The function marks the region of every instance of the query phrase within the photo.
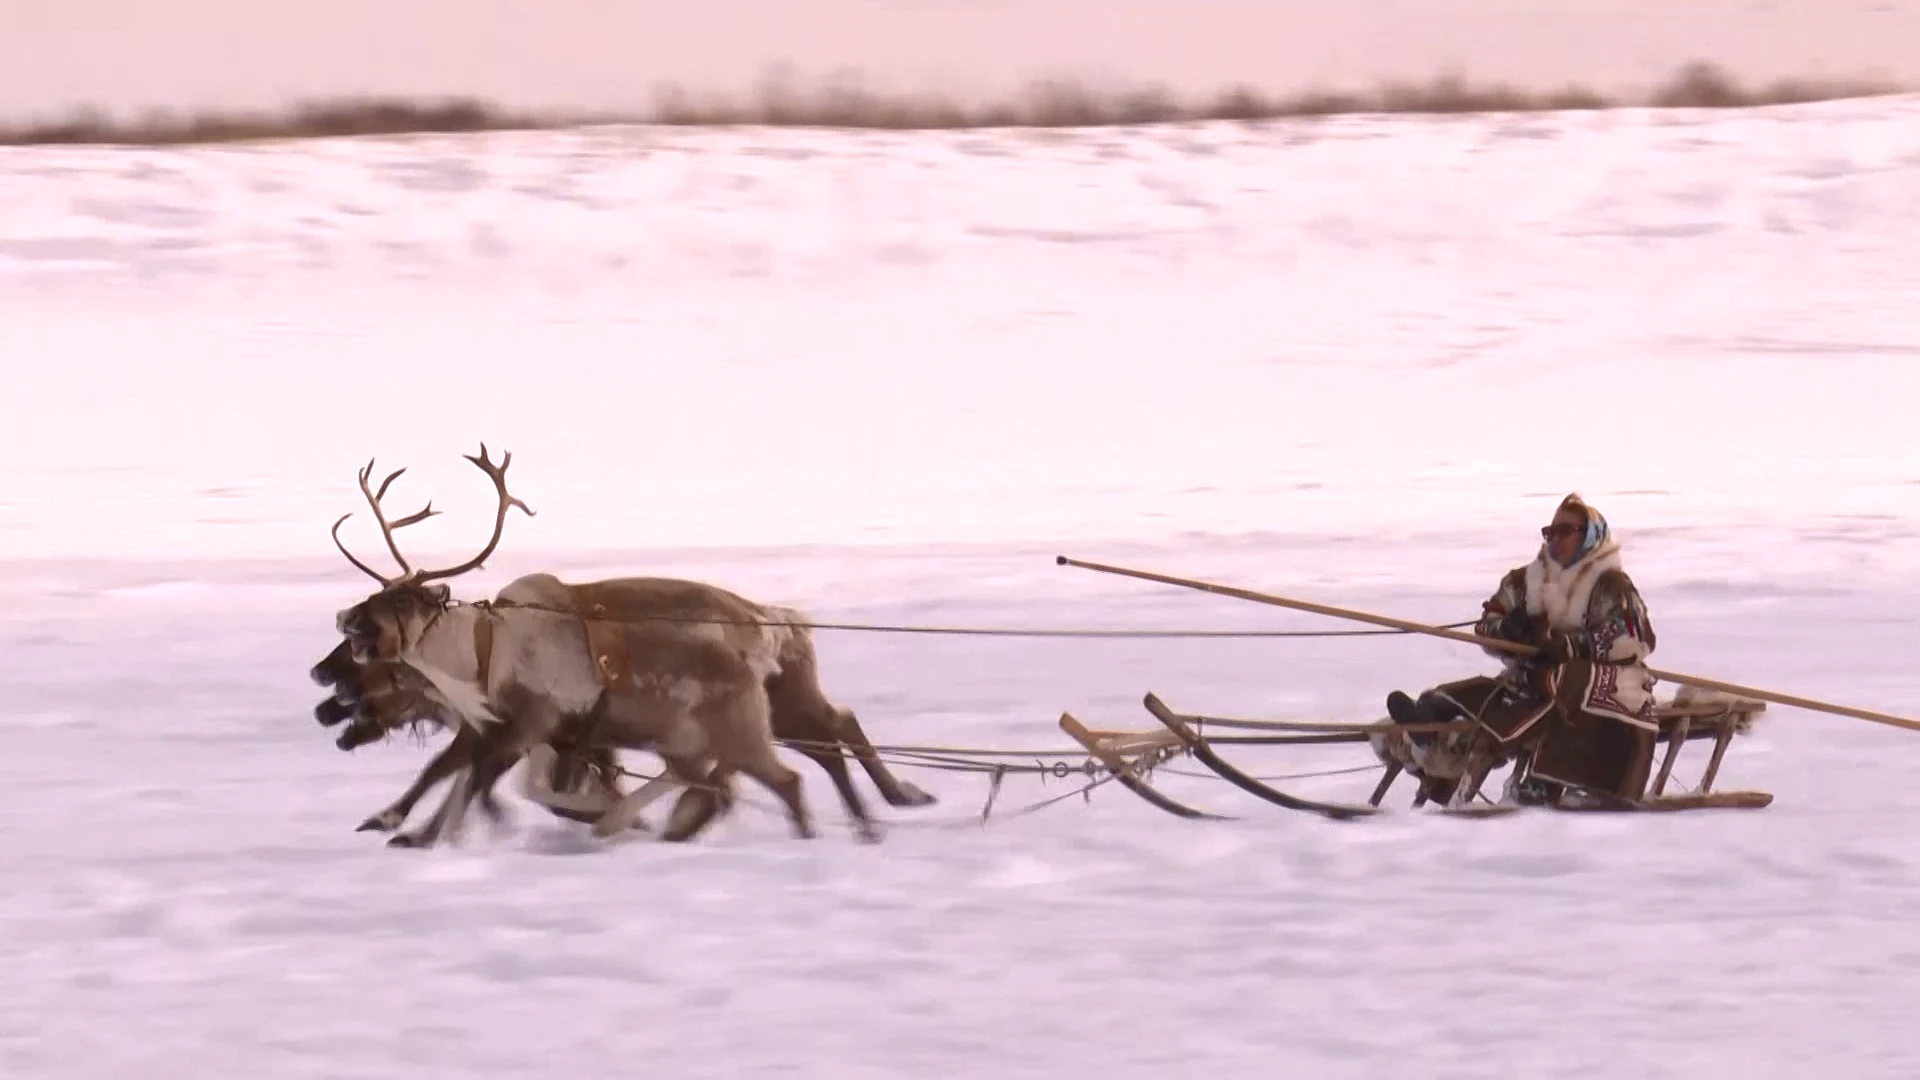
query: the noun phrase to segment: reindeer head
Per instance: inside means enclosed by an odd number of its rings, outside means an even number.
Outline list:
[[[309,677],[318,686],[336,688],[336,697],[343,693],[351,694],[359,676],[359,667],[353,655],[351,642],[344,640],[309,669]],[[341,698],[350,704],[350,699]]]
[[[333,727],[352,718],[363,691],[362,667],[355,660],[351,643],[344,639],[309,670],[309,676],[317,685],[331,689],[330,694],[315,706],[312,714],[322,727]]]
[[[334,727],[352,720],[335,741],[339,749],[349,751],[384,738],[405,725],[416,729],[429,722],[445,724],[438,701],[433,698],[429,681],[407,665],[370,660],[363,666],[354,662],[350,643],[344,640],[309,672],[317,683],[332,687],[332,692],[315,706],[312,714],[322,727]]]
[[[385,518],[381,502],[390,484],[406,470],[402,468],[389,475],[375,492],[368,486],[373,467],[371,460],[359,473],[359,486],[368,501],[390,553],[401,568],[400,576],[388,578],[354,557],[339,539],[338,529],[351,514],[344,515],[334,523],[332,534],[335,544],[350,563],[380,583],[380,589],[366,599],[336,614],[336,627],[345,638],[353,662],[364,669],[369,661],[393,662],[433,619],[446,610],[452,601],[449,587],[434,582],[456,577],[480,566],[492,554],[501,538],[508,509],[516,507],[531,517],[535,513],[507,491],[505,472],[512,458],[507,452],[497,465],[489,460],[483,443],[480,456],[462,455],[492,479],[499,500],[492,537],[478,555],[454,567],[437,570],[415,570],[400,553],[393,532],[436,515],[430,503],[421,510],[391,523]]]
[[[375,660],[364,666],[359,697],[351,709],[352,722],[341,733],[336,742],[337,748],[347,751],[385,738],[402,727],[419,728],[430,723],[446,725],[440,702],[435,696],[430,682],[408,665]]]

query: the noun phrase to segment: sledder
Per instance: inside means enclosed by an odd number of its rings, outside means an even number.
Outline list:
[[[1221,778],[1269,803],[1338,821],[1372,817],[1398,774],[1411,771],[1423,782],[1414,806],[1440,799],[1445,815],[1504,816],[1531,802],[1571,810],[1670,811],[1766,808],[1774,799],[1767,791],[1716,791],[1714,784],[1732,737],[1749,731],[1768,702],[1920,732],[1920,720],[1647,666],[1656,641],[1645,606],[1622,564],[1604,518],[1576,496],[1567,497],[1543,532],[1543,550],[1533,563],[1506,574],[1473,633],[1221,584],[1057,556],[1058,564],[1471,644],[1502,657],[1526,657],[1495,678],[1466,679],[1432,688],[1416,700],[1392,694],[1393,719],[1358,724],[1236,719],[1175,711],[1150,692],[1143,702],[1165,732],[1095,731],[1064,714],[1060,725],[1134,792],[1183,817],[1214,817],[1146,791],[1142,774],[1166,749],[1184,749]],[[1280,745],[1368,743],[1387,769],[1365,804],[1332,802],[1297,796],[1241,771],[1214,752],[1211,743]],[[1685,743],[1713,740],[1712,754],[1692,791],[1667,794],[1676,757]],[[1507,800],[1497,804],[1470,805],[1493,765],[1518,762]],[[1657,704],[1651,693],[1655,680],[1680,687],[1672,700]],[[1664,739],[1667,751],[1649,783],[1655,738]],[[1220,729],[1272,732],[1261,736],[1212,736]]]
[[[1398,724],[1430,724],[1468,718],[1476,724],[1471,732],[1384,740],[1385,755],[1420,778],[1428,798],[1455,804],[1471,796],[1490,770],[1509,761],[1516,763],[1504,802],[1563,805],[1584,795],[1605,802],[1636,803],[1645,793],[1660,728],[1647,659],[1658,643],[1645,604],[1622,564],[1621,550],[1602,514],[1573,493],[1562,501],[1541,533],[1544,541],[1534,560],[1505,574],[1473,632],[1539,649],[1523,657],[1485,646],[1484,651],[1505,661],[1500,677],[1479,676],[1441,684],[1413,698],[1398,690],[1387,698],[1388,713]]]

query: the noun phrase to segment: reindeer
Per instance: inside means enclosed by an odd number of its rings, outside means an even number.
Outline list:
[[[361,824],[359,830],[391,831],[399,826],[425,791],[464,768],[477,744],[470,730],[458,725],[419,688],[412,694],[398,692],[399,677],[390,665],[355,666],[350,643],[345,639],[308,673],[315,682],[334,691],[315,708],[316,719],[326,727],[350,721],[335,745],[346,751],[382,738],[398,727],[432,721],[455,729],[454,743],[436,755],[401,799]],[[790,636],[781,655],[782,671],[768,679],[775,739],[792,746],[826,771],[850,814],[857,820],[868,816],[844,760],[848,752],[859,761],[889,805],[900,807],[931,806],[935,798],[887,770],[852,712],[832,705],[820,690],[811,638],[803,631]],[[696,622],[748,624],[755,616],[799,621],[798,613],[755,605],[724,590],[675,579],[631,578],[569,586],[546,574],[517,580],[500,594],[503,603],[538,586],[550,595],[563,588],[578,608],[631,620],[690,619]],[[605,807],[622,797],[614,778],[619,769],[610,751],[561,746],[538,761],[529,760],[523,791],[563,818],[591,823]],[[478,792],[484,810],[496,821],[502,816],[489,791]],[[589,780],[598,781],[599,794],[588,794],[582,787]]]
[[[849,753],[858,761],[889,806],[914,809],[935,803],[934,797],[893,775],[879,756],[852,711],[833,705],[819,688],[817,659],[810,635],[801,627],[787,639],[781,657],[782,670],[767,680],[775,738],[802,753],[826,772],[847,810],[857,820],[869,817],[844,760]],[[685,620],[695,625],[751,625],[755,619],[803,620],[792,610],[756,605],[726,590],[678,579],[624,578],[571,586],[543,573],[521,578],[500,592],[497,601],[557,599],[564,589],[569,608],[631,620]],[[392,704],[374,711],[358,704],[361,694],[349,643],[345,640],[309,671],[316,684],[334,687],[334,694],[315,708],[316,718],[327,727],[352,719],[336,744],[350,751],[422,716],[445,717],[429,702],[415,701],[413,711]],[[610,756],[595,758],[561,748],[552,762],[529,763],[527,781],[532,783],[539,768],[545,783],[526,792],[558,815],[577,821],[591,821],[598,811],[581,789],[582,769],[590,770],[611,798],[619,798],[610,778],[619,771]],[[397,828],[427,789],[457,772],[474,745],[470,737],[456,733],[455,743],[437,755],[401,800],[361,824],[360,830],[388,831]],[[497,819],[499,813],[483,800],[483,809]]]
[[[782,655],[797,630],[758,618],[690,627],[665,620],[640,623],[605,608],[588,614],[573,605],[575,590],[607,589],[607,584],[568,587],[550,575],[532,575],[514,583],[492,604],[454,606],[446,586],[433,585],[479,566],[498,545],[509,509],[533,512],[508,492],[504,474],[512,455],[493,465],[483,444],[480,457],[466,456],[493,481],[499,501],[493,534],[479,555],[453,568],[416,571],[399,551],[393,532],[435,513],[428,508],[399,521],[387,522],[380,502],[397,471],[374,493],[368,486],[372,463],[360,473],[360,485],[401,574],[389,579],[351,555],[337,532],[350,513],[334,523],[333,539],[348,561],[381,583],[378,592],[340,613],[336,621],[355,659],[404,664],[426,678],[432,698],[482,735],[469,756],[470,790],[456,790],[435,820],[435,836],[449,817],[456,821],[475,790],[484,792],[527,751],[585,723],[585,745],[655,750],[677,784],[715,793],[723,806],[731,801],[730,776],[745,772],[781,797],[796,835],[814,836],[798,776],[774,755],[769,682],[783,673]],[[755,607],[710,586],[672,582],[681,594],[729,599]],[[670,826],[666,839],[687,839],[713,816],[710,810],[699,821]],[[629,795],[611,813],[616,820],[631,810]],[[862,833],[871,837],[871,822],[862,820]]]
[[[887,770],[852,711],[834,706],[819,688],[817,657],[799,612],[753,603],[731,592],[703,583],[663,578],[624,578],[570,585],[547,573],[520,577],[496,595],[495,604],[522,604],[632,622],[670,622],[749,647],[759,641],[766,622],[785,623],[791,632],[778,640],[780,670],[767,678],[774,737],[798,750],[826,771],[852,818],[869,829],[872,820],[851,780],[844,755],[854,755],[888,804],[898,808],[933,805],[935,798]],[[593,821],[601,807],[600,797],[618,801],[617,768],[610,751],[555,745],[554,751],[526,769],[525,793],[558,815],[577,821]],[[317,720],[328,726],[354,719],[336,745],[346,751],[380,737],[407,720],[404,709],[386,708],[379,720],[364,706],[356,708],[355,663],[351,640],[345,640],[309,671],[316,684],[335,687],[333,696],[315,709]],[[426,790],[469,764],[478,744],[472,735],[457,731],[454,742],[433,759],[401,800],[361,824],[361,830],[389,831],[397,827]],[[499,818],[489,784],[477,792],[488,815]],[[580,789],[589,776],[598,781],[600,796],[588,795]],[[414,714],[448,715],[424,702],[417,702]],[[395,837],[396,845],[418,844],[422,836]],[[655,780],[644,789],[646,799],[662,793]],[[341,547],[350,562],[385,582]],[[371,504],[378,502],[362,475],[361,485]],[[430,514],[430,510],[392,526],[396,529]],[[448,603],[445,587],[436,586],[432,593]],[[381,486],[380,495],[397,475],[398,471]]]

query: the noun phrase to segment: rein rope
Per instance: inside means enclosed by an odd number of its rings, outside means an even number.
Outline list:
[[[1413,631],[1394,629],[1303,631],[1254,631],[1173,629],[1145,630],[1074,628],[1011,628],[839,622],[786,621],[771,619],[725,619],[687,615],[610,615],[586,614],[571,608],[513,601],[481,600],[470,601],[450,600],[446,609],[464,606],[487,612],[521,609],[561,615],[586,621],[639,624],[650,622],[709,625],[778,627],[859,632],[960,636],[1058,638],[1170,639],[1189,638],[1330,638],[1372,636],[1407,636]],[[1475,620],[1440,625],[1450,629],[1471,627]]]

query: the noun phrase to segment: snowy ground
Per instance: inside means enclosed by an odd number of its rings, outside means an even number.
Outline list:
[[[1912,715],[1920,712],[1920,446],[1907,417],[1920,394],[1920,104],[1896,102],[1728,117],[1350,121],[1296,128],[1084,135],[591,134],[187,152],[0,152],[0,500],[0,729],[0,1076],[373,1077],[632,1072],[703,1076],[1375,1076],[1912,1077],[1920,1067],[1915,735],[1846,719],[1778,709],[1731,754],[1722,784],[1776,792],[1763,814],[1330,823],[1290,816],[1200,777],[1162,776],[1167,791],[1244,820],[1203,826],[1166,818],[1113,787],[1013,818],[1066,783],[1013,779],[984,829],[977,778],[915,773],[943,804],[899,813],[885,844],[853,844],[824,778],[803,763],[824,836],[806,845],[751,808],[688,848],[592,846],[516,800],[514,828],[435,853],[391,852],[351,827],[398,793],[428,753],[403,741],[342,755],[307,715],[333,612],[366,588],[324,539],[367,455],[412,467],[397,497],[449,510],[419,533],[445,552],[477,542],[485,485],[454,456],[480,439],[515,452],[514,483],[533,505],[469,596],[531,569],[700,576],[829,620],[1023,626],[1341,628],[1316,619],[1054,567],[1059,552],[1442,622],[1468,617],[1561,494],[1578,488],[1610,513],[1655,612],[1662,666]],[[1064,749],[1061,709],[1098,726],[1147,726],[1141,693],[1212,713],[1366,719],[1386,693],[1487,667],[1472,649],[1414,638],[1172,642],[960,639],[821,632],[824,678],[878,740]],[[1366,764],[1361,751],[1236,754],[1259,775]],[[1372,773],[1294,782],[1302,793],[1362,797]]]

